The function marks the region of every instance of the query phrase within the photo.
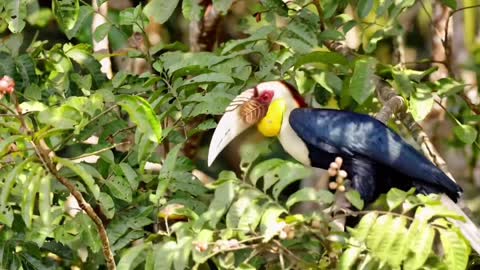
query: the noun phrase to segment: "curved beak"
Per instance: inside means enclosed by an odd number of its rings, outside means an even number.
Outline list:
[[[241,117],[240,110],[243,103],[251,99],[254,95],[254,89],[248,89],[236,97],[230,104],[227,108],[225,113],[220,120],[215,130],[209,147],[208,158],[208,166],[210,166],[223,149],[236,137],[252,125],[245,123]]]

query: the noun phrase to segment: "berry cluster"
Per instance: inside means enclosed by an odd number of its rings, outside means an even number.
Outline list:
[[[4,75],[0,80],[0,96],[2,97],[6,94],[11,94],[14,90],[15,86],[15,82],[11,77]]]

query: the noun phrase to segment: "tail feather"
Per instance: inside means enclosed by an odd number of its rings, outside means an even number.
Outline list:
[[[464,217],[466,221],[455,220],[453,219],[449,219],[453,224],[459,228],[464,236],[470,243],[471,247],[475,250],[477,254],[480,254],[480,231],[473,221],[472,221],[462,209],[462,208],[446,195],[442,194],[441,198],[442,204],[450,210],[455,212]]]

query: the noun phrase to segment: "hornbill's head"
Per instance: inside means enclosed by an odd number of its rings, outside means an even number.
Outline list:
[[[297,160],[309,166],[308,151],[304,142],[298,137],[289,124],[289,115],[292,110],[301,107],[305,107],[306,104],[302,97],[294,87],[283,81],[262,82],[254,87],[243,92],[235,98],[227,108],[225,113],[219,122],[215,131],[210,145],[208,157],[208,165],[210,166],[222,150],[236,137],[248,128],[255,125],[260,133],[268,137],[277,136],[284,149]]]

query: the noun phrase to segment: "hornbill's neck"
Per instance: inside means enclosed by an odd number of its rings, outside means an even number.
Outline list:
[[[303,107],[307,107],[307,105],[300,93],[291,85],[283,81],[276,82],[271,82],[279,85],[275,89],[275,95],[278,98],[283,98],[286,102],[286,109],[283,116],[282,126],[278,138],[285,151],[298,161],[308,166],[311,165],[308,148],[305,143],[294,131],[291,126],[289,117],[291,112],[295,109]]]

